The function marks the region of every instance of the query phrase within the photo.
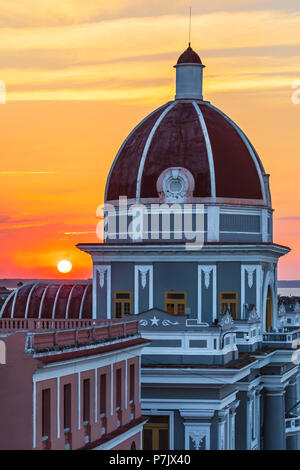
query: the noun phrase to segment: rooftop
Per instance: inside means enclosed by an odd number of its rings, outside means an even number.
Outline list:
[[[182,53],[178,59],[177,64],[192,63],[202,64],[202,62],[198,54],[192,49],[190,45],[189,46],[183,53]]]

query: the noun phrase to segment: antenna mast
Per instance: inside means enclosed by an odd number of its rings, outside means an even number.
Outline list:
[[[189,48],[191,44],[191,16],[192,8],[190,7],[189,23]]]

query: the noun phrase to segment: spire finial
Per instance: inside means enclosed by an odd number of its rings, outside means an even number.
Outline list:
[[[192,8],[190,7],[189,22],[189,48],[191,45],[191,20],[192,12]]]

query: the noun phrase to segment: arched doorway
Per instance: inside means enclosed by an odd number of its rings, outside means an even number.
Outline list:
[[[272,326],[272,319],[273,309],[272,305],[273,305],[272,293],[270,285],[269,284],[267,293],[266,312],[266,331],[270,331],[269,330]]]

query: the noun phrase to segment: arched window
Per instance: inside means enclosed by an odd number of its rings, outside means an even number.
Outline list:
[[[130,451],[131,450],[133,451],[136,450],[136,445],[134,441],[133,441],[131,445]]]

